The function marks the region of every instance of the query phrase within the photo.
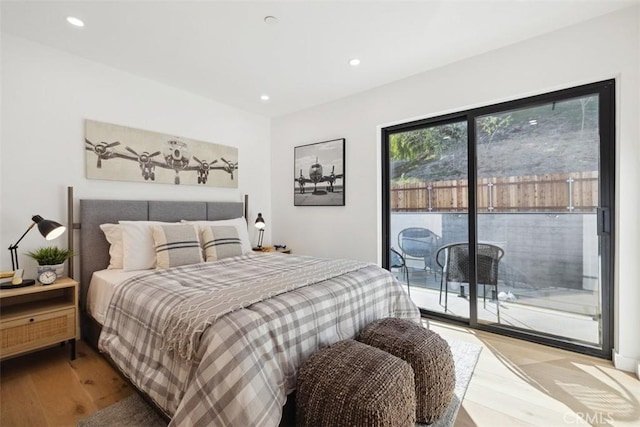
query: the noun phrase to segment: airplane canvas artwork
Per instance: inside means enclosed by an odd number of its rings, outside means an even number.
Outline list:
[[[294,206],[345,206],[345,138],[332,140],[300,146],[294,148]]]
[[[205,142],[91,120],[85,120],[85,157],[87,178],[120,181],[148,182],[164,184],[204,185],[214,187],[238,188],[238,148]]]
[[[200,141],[107,123],[90,120],[85,120],[86,177],[90,179],[162,183],[181,185],[196,185],[238,188],[238,149],[234,147]]]

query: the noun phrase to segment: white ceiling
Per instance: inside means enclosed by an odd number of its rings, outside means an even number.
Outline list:
[[[638,3],[637,1],[523,0],[413,1],[354,1],[225,2],[211,1],[3,1],[1,5],[1,31],[28,39],[245,110],[269,117],[275,117],[337,99],[589,19]],[[82,19],[87,26],[79,29],[68,24],[65,19],[69,14]],[[279,22],[268,26],[262,21],[266,15],[276,16]],[[363,62],[357,67],[351,67],[347,61],[356,56]],[[267,103],[259,99],[264,92],[272,97]]]

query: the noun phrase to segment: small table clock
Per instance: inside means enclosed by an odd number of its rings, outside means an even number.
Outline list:
[[[38,282],[39,282],[44,285],[48,285],[54,283],[57,279],[58,277],[56,272],[55,269],[51,268],[40,268],[37,277]]]

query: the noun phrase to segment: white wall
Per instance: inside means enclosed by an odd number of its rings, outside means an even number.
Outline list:
[[[617,209],[615,288],[616,313],[615,346],[621,367],[633,370],[640,359],[640,287],[637,282],[640,275],[640,234],[637,216],[640,211],[640,196],[638,192],[640,156],[639,106],[640,80],[638,23],[640,19],[640,7],[632,8],[434,70],[335,102],[275,119],[272,124],[272,164],[274,189],[272,198],[274,241],[284,242],[297,253],[326,257],[347,257],[376,262],[381,251],[380,244],[379,134],[381,125],[407,121],[413,118],[432,116],[616,77],[617,139],[617,169],[616,173]],[[346,207],[294,207],[291,182],[293,178],[292,156],[294,146],[342,137],[346,138]],[[365,57],[357,72],[367,73]]]
[[[250,194],[250,222],[260,211],[270,219],[270,120],[238,110],[182,91],[9,35],[2,34],[2,136],[0,156],[1,210],[0,248],[6,248],[17,240],[31,222],[30,217],[36,213],[46,218],[67,222],[66,199],[67,186],[74,186],[76,198],[106,198],[169,200],[213,200],[242,201],[242,194]],[[239,151],[239,189],[228,189],[181,185],[87,180],[85,175],[84,122],[85,118],[237,147]],[[19,245],[19,254],[48,244],[36,230],[32,230]],[[23,255],[20,259],[21,267],[25,266],[25,277],[35,277],[35,261]],[[0,251],[0,269],[11,269],[8,250]],[[66,236],[52,242],[61,247],[66,247]],[[255,228],[250,226],[252,244],[256,241]],[[264,241],[271,241],[268,234]]]

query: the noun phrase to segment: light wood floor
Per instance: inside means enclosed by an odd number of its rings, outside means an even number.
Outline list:
[[[431,329],[442,335],[478,344],[483,348],[456,422],[455,427],[488,426],[640,426],[640,383],[635,376],[617,370],[607,361],[465,328],[431,322]],[[78,359],[72,362],[68,358],[68,348],[56,347],[0,363],[0,426],[76,426],[76,421],[129,395],[134,392],[111,366],[83,342],[78,343]]]
[[[134,393],[134,391],[122,377],[109,364],[105,359],[94,351],[85,342],[79,341],[77,349],[77,359],[70,361],[68,346],[62,347],[58,346],[4,361],[0,365],[0,427],[18,426],[75,426],[77,421]]]
[[[611,362],[566,351],[513,339],[485,332],[433,322],[430,328],[441,335],[478,344],[483,348],[454,427],[489,426],[640,426],[640,382],[635,375],[616,370]]]

